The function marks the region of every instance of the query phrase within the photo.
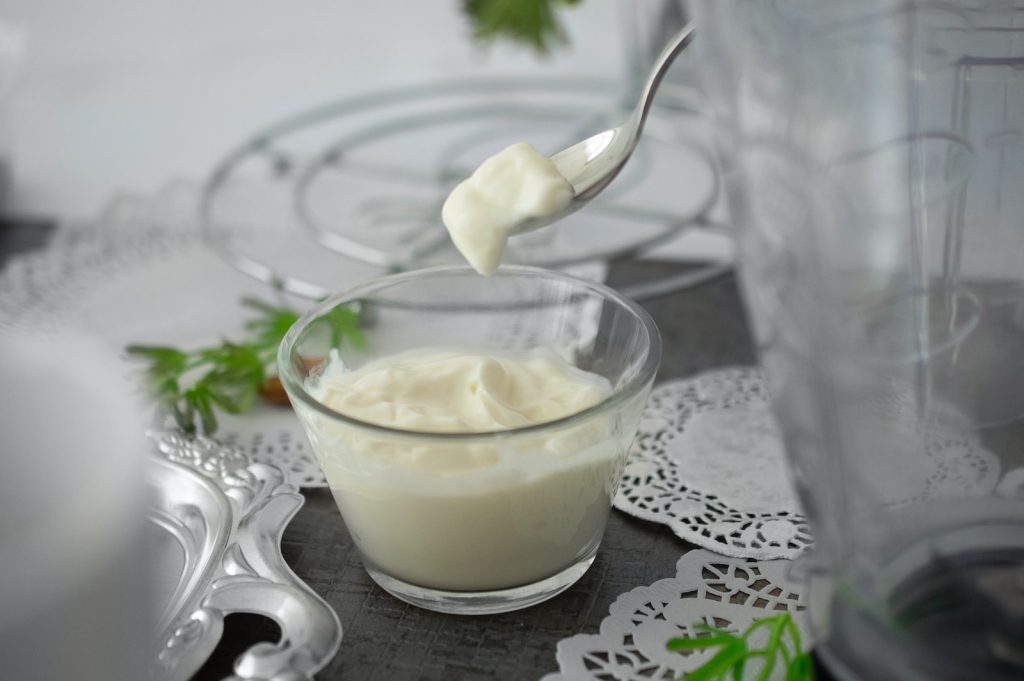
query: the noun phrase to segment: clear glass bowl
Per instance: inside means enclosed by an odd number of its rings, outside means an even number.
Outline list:
[[[561,273],[526,267],[505,267],[486,279],[466,267],[441,267],[381,278],[333,297],[313,309],[293,326],[279,348],[278,370],[371,578],[398,598],[428,609],[457,613],[493,613],[523,608],[556,595],[581,577],[595,558],[628,451],[660,361],[660,337],[651,317],[636,304],[607,287]],[[576,414],[540,425],[485,433],[410,432],[360,421],[332,410],[314,398],[316,383],[330,354],[337,352],[346,367],[356,368],[374,359],[409,350],[441,347],[504,352],[544,348],[578,368],[604,376],[613,388],[607,400]],[[327,316],[339,306],[359,305],[366,342],[361,349],[333,341]]]

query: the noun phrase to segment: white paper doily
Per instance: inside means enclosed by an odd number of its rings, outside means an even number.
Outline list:
[[[0,273],[0,327],[26,327],[43,334],[73,330],[97,338],[118,350],[132,343],[198,347],[227,338],[241,338],[248,313],[238,302],[246,295],[271,300],[277,296],[265,285],[238,272],[210,251],[201,237],[195,221],[199,192],[193,184],[181,182],[171,184],[154,197],[121,197],[112,201],[96,221],[60,227],[46,249],[11,260]],[[215,435],[218,440],[244,450],[254,461],[272,464],[289,474],[288,482],[303,487],[323,487],[327,483],[313,457],[300,423],[289,408],[261,404],[242,416],[219,415],[220,428]],[[381,269],[354,262],[339,273],[338,289],[351,286],[383,273]],[[587,264],[572,270],[580,275],[601,280],[607,268],[602,264]],[[581,335],[595,334],[598,310],[588,319],[579,319]],[[311,304],[308,300],[283,296],[282,300],[300,311]],[[136,366],[125,364],[126,373],[138,372]],[[512,327],[503,333],[526,333]]]
[[[793,558],[814,543],[788,478],[782,443],[770,407],[760,371],[754,368],[729,368],[658,386],[651,394],[614,506],[637,517],[668,525],[682,539],[725,555],[760,559]],[[966,430],[935,426],[926,434],[927,456],[869,457],[872,480],[893,480],[890,503],[897,505],[924,498],[991,494],[999,478],[999,460]],[[907,432],[908,454],[920,453],[920,434]],[[883,470],[879,467],[899,463],[899,470]]]
[[[668,525],[682,539],[725,555],[763,559],[792,558],[810,546],[813,541],[788,479],[782,446],[770,411],[759,369],[733,368],[703,374],[691,379],[663,384],[652,391],[614,506],[637,517]]]
[[[1024,466],[1007,472],[997,486],[996,493],[1003,497],[1024,499]]]
[[[542,681],[673,681],[707,661],[714,651],[702,651],[684,655],[667,649],[666,644],[671,638],[694,636],[693,625],[700,623],[735,632],[743,629],[756,619],[786,611],[797,614],[807,606],[800,587],[786,575],[793,563],[783,560],[760,562],[722,556],[705,550],[692,550],[678,560],[676,576],[634,589],[618,597],[600,627],[600,633],[575,635],[559,642],[556,656],[560,671],[544,677]],[[802,634],[807,634],[803,617],[795,617]],[[809,645],[809,636],[801,637]]]

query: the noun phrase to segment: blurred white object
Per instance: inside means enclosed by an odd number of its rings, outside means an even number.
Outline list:
[[[7,204],[7,197],[12,181],[12,135],[10,118],[11,102],[17,81],[25,49],[26,41],[25,33],[14,25],[0,18],[0,213]]]
[[[114,356],[89,340],[70,337],[47,341],[29,334],[0,336],[0,382],[5,392],[0,414],[0,430],[4,437],[0,458],[0,653],[6,679],[141,679],[135,657],[145,647],[148,623],[143,598],[142,548],[139,543],[143,506],[142,464],[147,446],[141,434],[142,416],[122,379],[123,370]]]

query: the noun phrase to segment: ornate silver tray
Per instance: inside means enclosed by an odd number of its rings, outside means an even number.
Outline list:
[[[151,433],[160,454],[153,457],[147,480],[152,489],[150,551],[158,573],[153,591],[158,635],[152,655],[151,678],[155,681],[183,681],[191,677],[211,654],[221,637],[225,614],[244,612],[271,617],[282,629],[280,642],[255,644],[236,660],[232,680],[309,679],[328,662],[340,646],[342,628],[335,612],[291,571],[280,554],[280,540],[285,527],[304,501],[294,485],[284,483],[284,473],[274,466],[251,462],[244,453],[207,438],[187,438],[172,432]]]

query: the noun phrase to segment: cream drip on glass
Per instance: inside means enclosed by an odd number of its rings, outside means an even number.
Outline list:
[[[456,247],[474,269],[485,275],[492,274],[500,264],[509,238],[525,220],[552,215],[567,207],[575,194],[571,184],[561,175],[553,162],[528,143],[519,143],[510,146],[483,162],[472,175],[453,189],[442,209],[442,218]]]

